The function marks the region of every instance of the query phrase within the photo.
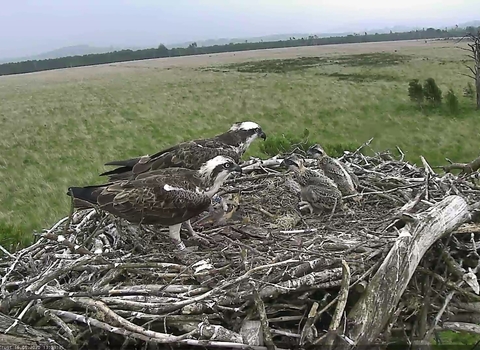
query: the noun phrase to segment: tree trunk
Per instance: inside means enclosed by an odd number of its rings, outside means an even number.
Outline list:
[[[480,110],[480,62],[476,62],[476,75],[475,79],[476,87],[476,102],[477,110]]]
[[[371,345],[384,329],[395,310],[400,299],[425,252],[430,248],[432,244],[446,234],[451,232],[470,219],[469,206],[461,196],[448,196],[429,210],[418,215],[413,222],[407,223],[405,227],[401,229],[400,235],[384,261],[370,282],[365,293],[352,309],[347,318],[347,336],[357,345]]]

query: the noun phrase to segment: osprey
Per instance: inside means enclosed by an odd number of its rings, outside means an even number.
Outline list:
[[[106,165],[120,166],[113,170],[102,173],[100,176],[109,176],[110,181],[122,179],[128,179],[135,178],[136,175],[154,170],[174,167],[178,167],[197,170],[209,159],[219,155],[223,155],[231,158],[238,164],[241,158],[252,142],[259,137],[265,140],[267,136],[258,124],[249,121],[234,123],[227,132],[217,135],[212,138],[186,141],[158,152],[150,156],[139,157],[126,160],[112,161],[104,164]]]
[[[242,172],[241,168],[233,159],[223,156],[216,156],[203,164],[199,170],[180,168],[163,169],[140,175],[134,180],[120,180],[100,185],[81,187],[70,187],[68,194],[73,193],[74,205],[78,208],[97,207],[132,223],[151,225],[169,226],[169,235],[180,250],[184,250],[185,246],[180,237],[181,224],[209,209],[211,203],[211,199],[232,172]]]
[[[328,156],[324,149],[320,145],[316,144],[310,147],[306,152],[307,156],[311,157],[317,160],[318,166],[324,173],[328,177],[334,181],[341,192],[343,196],[356,195],[353,199],[357,201],[361,199],[361,195],[359,195],[358,190],[359,182],[357,177],[347,165],[332,157]]]
[[[300,185],[301,191],[300,193],[301,201],[299,202],[300,210],[309,209],[310,213],[313,213],[314,209],[328,209],[334,211],[337,205],[343,206],[342,195],[337,186],[330,178],[319,172],[306,168],[304,165],[303,159],[294,154],[283,160],[282,165],[293,171],[293,179]]]

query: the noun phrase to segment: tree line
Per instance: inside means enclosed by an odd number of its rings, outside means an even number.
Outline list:
[[[436,39],[465,36],[469,33],[476,33],[480,28],[471,27],[463,28],[456,27],[451,29],[439,29],[431,28],[406,32],[373,34],[353,34],[345,36],[323,37],[312,36],[299,38],[292,37],[287,40],[271,41],[232,43],[224,45],[218,45],[198,47],[195,42],[184,48],[174,48],[168,49],[165,45],[161,44],[156,48],[137,50],[122,50],[99,54],[92,54],[63,57],[59,58],[8,63],[0,64],[0,75],[8,75],[26,73],[48,70],[66,68],[148,59],[193,55],[266,49],[335,44],[391,41]]]

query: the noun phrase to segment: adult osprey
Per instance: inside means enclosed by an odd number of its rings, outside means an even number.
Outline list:
[[[320,172],[305,168],[303,159],[294,154],[283,160],[282,165],[286,167],[293,172],[293,178],[300,186],[301,190],[300,194],[301,200],[299,204],[301,210],[308,208],[311,214],[316,209],[322,210],[327,209],[334,211],[337,205],[343,206],[342,195],[334,182],[329,178]]]
[[[254,140],[259,137],[266,140],[266,134],[257,123],[246,121],[233,124],[227,132],[215,136],[211,138],[186,141],[158,152],[150,156],[139,157],[126,160],[112,161],[104,164],[118,166],[120,167],[103,173],[99,176],[109,176],[110,181],[122,179],[128,179],[135,178],[136,175],[154,170],[175,167],[179,167],[196,170],[200,168],[207,160],[219,155],[223,155],[232,158],[237,164],[247,149]]]
[[[320,145],[314,144],[306,152],[307,156],[317,160],[318,167],[323,171],[325,175],[334,181],[341,192],[343,196],[355,195],[354,200],[359,201],[361,197],[358,192],[359,181],[357,177],[349,167],[341,162],[337,159],[330,157]]]
[[[73,194],[75,208],[97,207],[114,215],[125,219],[131,223],[168,226],[170,236],[180,250],[184,250],[185,246],[180,237],[181,224],[209,209],[213,195],[217,192],[231,172],[242,172],[241,168],[231,157],[217,156],[203,163],[199,170],[180,168],[163,169],[140,175],[135,180],[120,180],[101,185],[82,187],[70,187],[67,195]]]

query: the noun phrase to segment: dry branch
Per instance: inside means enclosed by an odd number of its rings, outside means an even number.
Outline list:
[[[449,173],[453,170],[461,170],[460,176],[461,175],[467,175],[477,171],[480,167],[480,157],[478,157],[473,160],[467,163],[455,163],[450,161],[450,164],[442,166],[441,168],[447,173]]]

